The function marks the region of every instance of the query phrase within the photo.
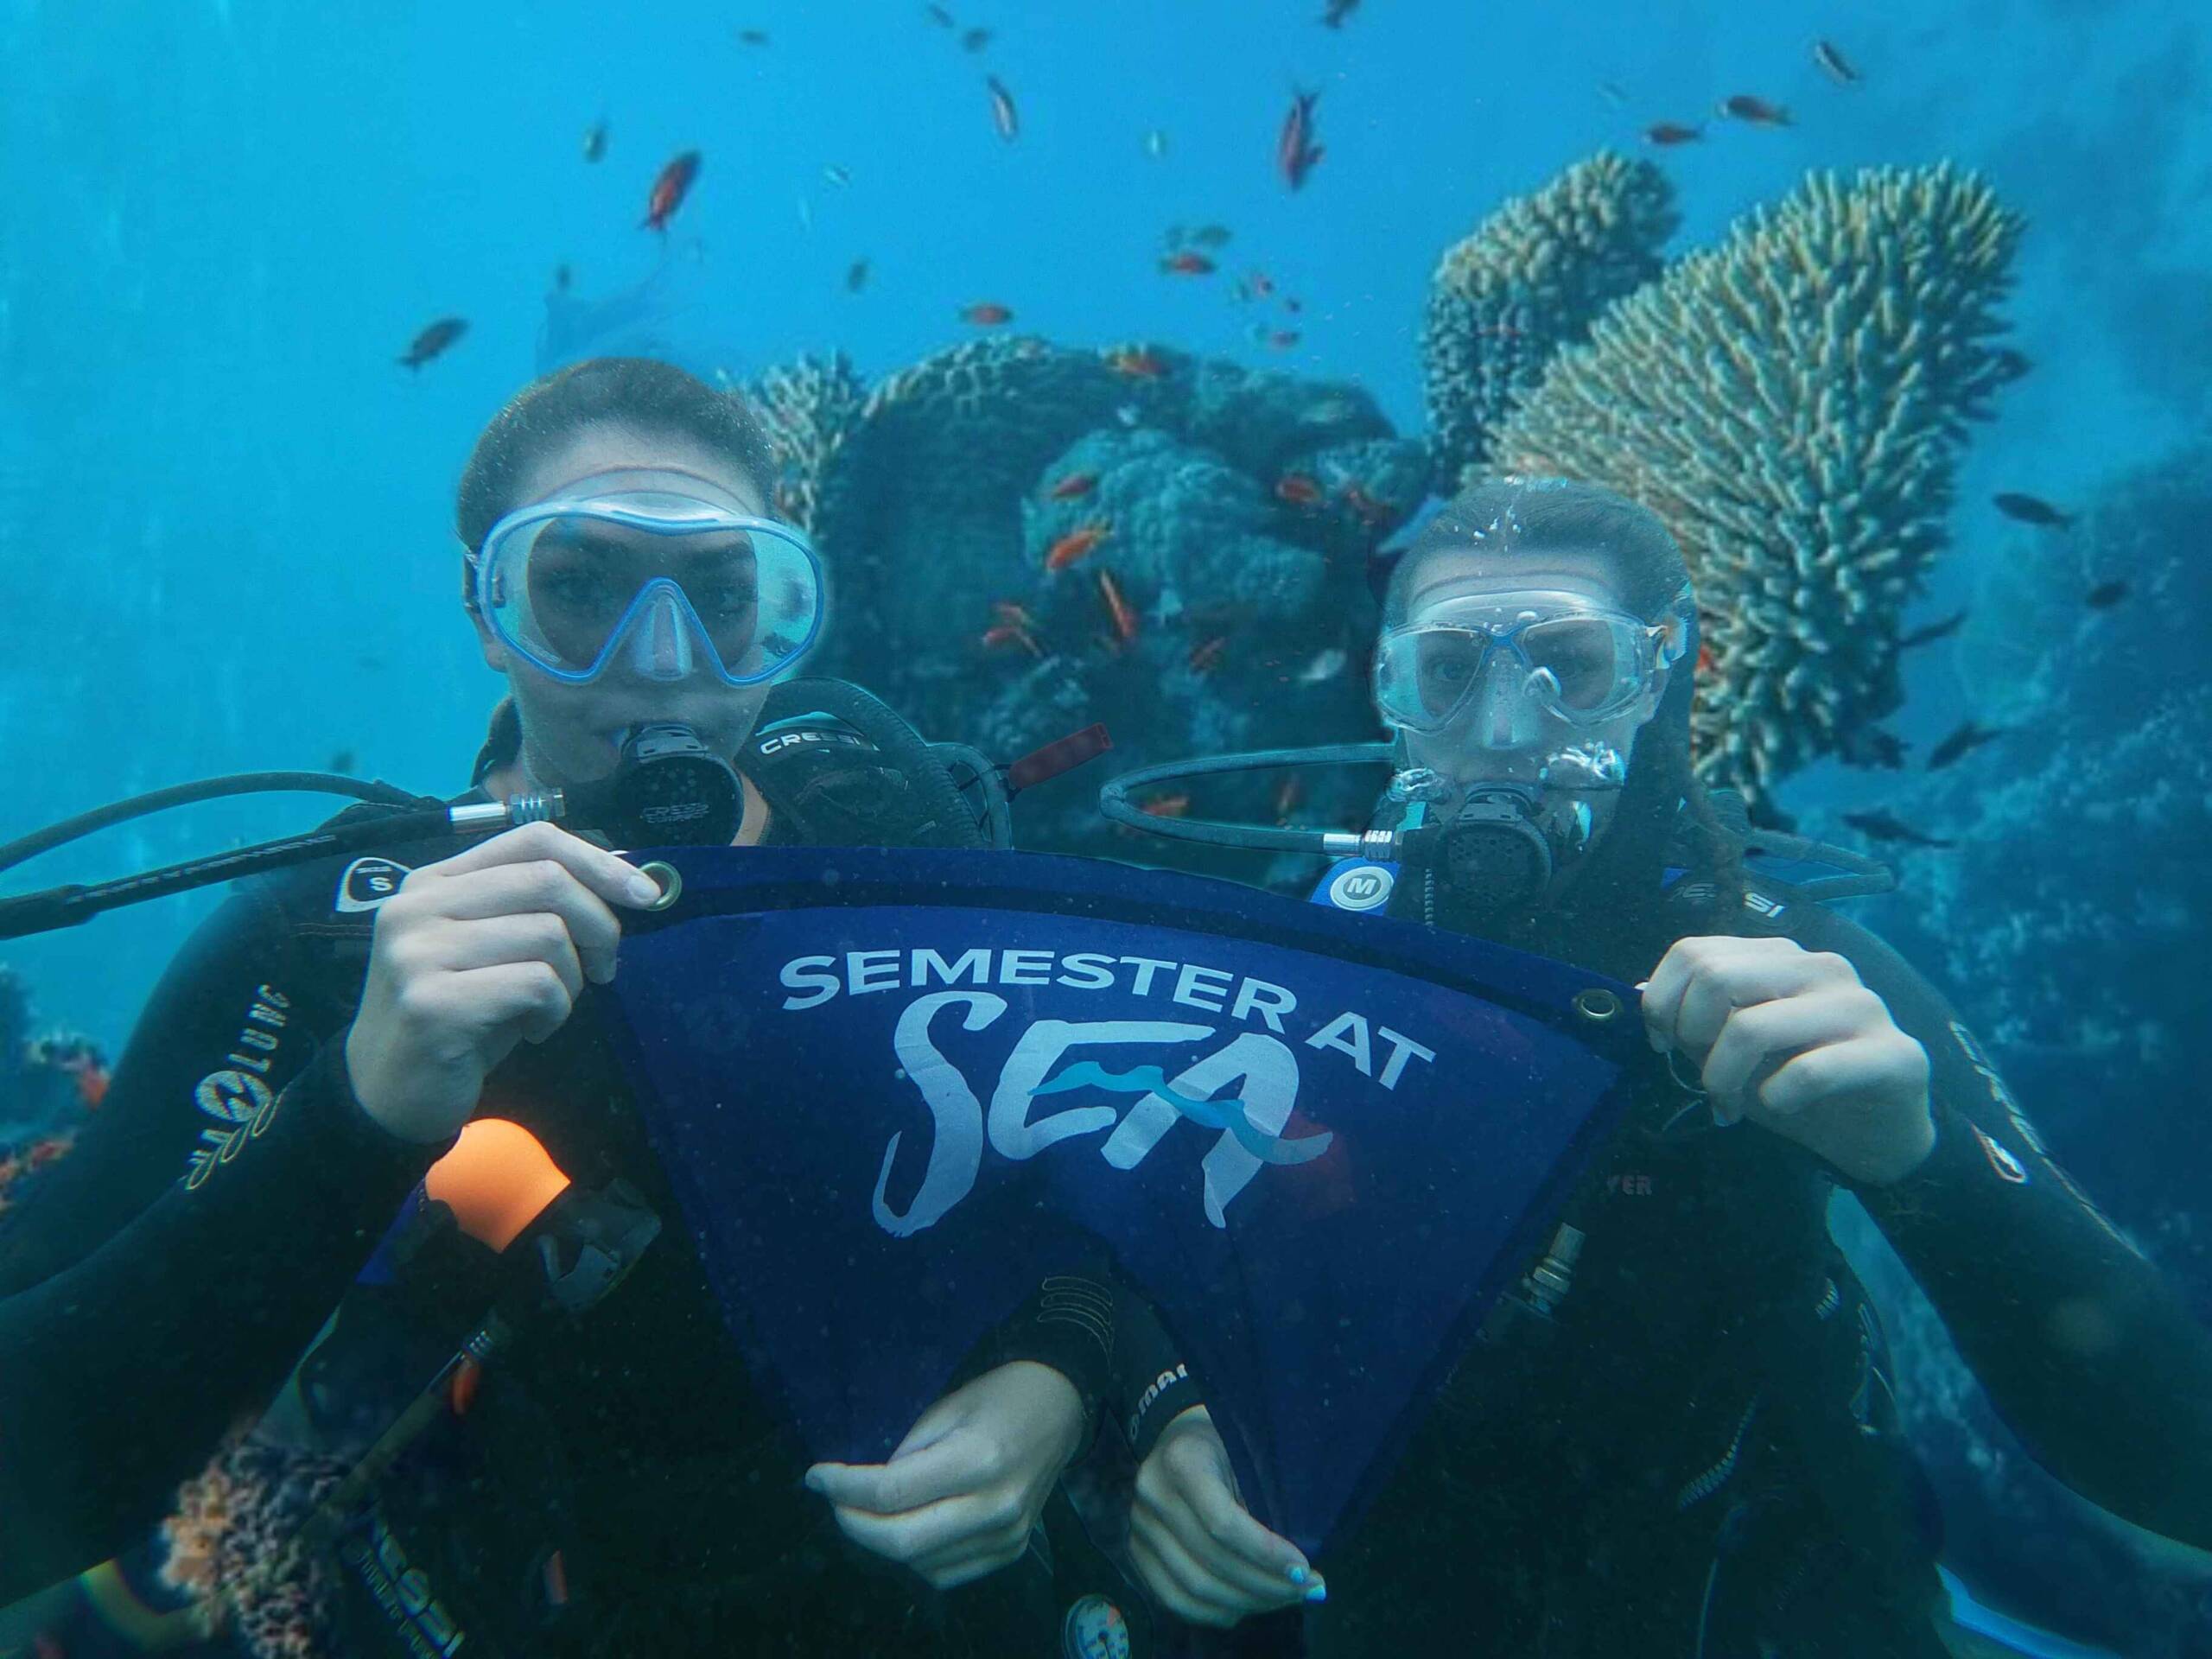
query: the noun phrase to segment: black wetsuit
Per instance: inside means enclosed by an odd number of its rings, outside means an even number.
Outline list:
[[[1306,1620],[1306,1650],[1324,1656],[1459,1652],[1585,1659],[1637,1652],[1720,1659],[1754,1656],[1937,1656],[1935,1518],[1891,1410],[1880,1324],[1829,1235],[1825,1215],[1840,1175],[1818,1157],[1755,1125],[1719,1129],[1689,1088],[1662,1086],[1592,1167],[1562,1218],[1583,1235],[1568,1293],[1548,1320],[1507,1307],[1485,1327],[1363,1521],[1323,1558],[1331,1600]],[[2115,1512],[2200,1547],[2212,1545],[2212,1338],[2048,1157],[1976,1041],[1945,1001],[1891,949],[1844,916],[1753,878],[1742,909],[1692,878],[1663,893],[1656,859],[1640,866],[1642,941],[1602,966],[1624,979],[1644,978],[1675,936],[1771,933],[1845,957],[1929,1057],[1936,1147],[1916,1173],[1858,1195],[1924,1287],[2000,1412],[2050,1471]],[[1572,934],[1520,942],[1566,958]]]
[[[435,1363],[500,1292],[503,1259],[451,1230],[409,1260],[397,1296],[353,1281],[442,1146],[410,1146],[378,1128],[353,1098],[342,1042],[359,1002],[378,904],[404,874],[467,844],[453,838],[383,849],[382,859],[287,871],[246,883],[193,938],[156,991],[79,1146],[0,1228],[0,1287],[10,1317],[35,1302],[46,1344],[30,1371],[10,1344],[0,1433],[0,1592],[14,1595],[97,1561],[157,1517],[236,1417],[261,1408],[341,1302],[337,1337],[389,1327],[370,1349]],[[463,1425],[445,1421],[381,1484],[375,1519],[391,1579],[417,1567],[434,1605],[409,1628],[391,1611],[388,1584],[347,1586],[353,1643],[398,1653],[438,1648],[447,1623],[467,1630],[477,1653],[705,1654],[1052,1651],[1067,1584],[1111,1572],[1076,1540],[947,1597],[842,1540],[824,1505],[798,1486],[807,1459],[753,1389],[681,1224],[670,1224],[620,1286],[584,1315],[536,1319],[484,1374]],[[950,823],[908,776],[838,721],[809,723],[804,681],[774,692],[742,766],[770,803],[772,842],[973,845],[973,823]],[[596,1019],[583,1006],[550,1040],[519,1047],[488,1079],[481,1110],[530,1128],[582,1192],[626,1180],[671,1224],[680,1213]],[[1134,1401],[1171,1357],[1163,1335],[1108,1281],[1017,1312],[970,1359],[967,1375],[1016,1357],[1051,1363],[1074,1381],[1093,1414]],[[760,753],[766,732],[815,734]]]

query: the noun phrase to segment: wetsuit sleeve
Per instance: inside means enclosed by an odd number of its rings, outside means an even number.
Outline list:
[[[268,1049],[238,1042],[239,991],[285,995],[255,957],[256,931],[226,912],[179,959],[142,1020],[92,1135],[50,1173],[77,1179],[39,1186],[10,1221],[10,1289],[0,1314],[0,1599],[99,1561],[156,1518],[175,1484],[202,1465],[235,1421],[259,1409],[337,1303],[404,1197],[442,1147],[414,1146],[385,1134],[358,1105],[345,1065],[342,1027],[321,1039],[302,1031]],[[179,970],[215,975],[194,995]],[[102,1200],[101,1176],[111,1173],[124,1196]],[[238,1058],[268,1060],[265,1073],[226,1065]]]
[[[1841,917],[1822,911],[1816,933],[1799,932],[1801,944],[1843,954],[1929,1057],[1936,1147],[1916,1171],[1889,1186],[1856,1188],[1860,1200],[1911,1269],[2005,1421],[2049,1470],[2083,1496],[2135,1523],[2201,1548],[2212,1548],[2212,1335],[2048,1154],[1980,1043],[1940,995],[1888,945]]]
[[[1149,1452],[1161,1427],[1183,1408],[1202,1402],[1195,1382],[1147,1300],[1103,1260],[1103,1251],[1082,1270],[1049,1275],[1017,1312],[978,1344],[953,1381],[957,1387],[999,1365],[1025,1360],[1049,1366],[1071,1382],[1084,1403],[1086,1446],[1106,1414],[1141,1459]]]

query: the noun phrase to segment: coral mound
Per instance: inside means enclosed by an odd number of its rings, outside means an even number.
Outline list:
[[[1814,176],[1777,207],[1753,212],[1719,247],[1691,255],[1601,318],[1585,345],[1564,351],[1497,434],[1493,459],[1510,470],[1573,476],[1606,485],[1658,512],[1681,542],[1699,588],[1706,677],[1694,719],[1700,772],[1760,800],[1783,777],[1895,709],[1900,695],[1893,643],[1901,611],[1943,543],[1957,454],[1965,430],[2010,372],[1993,345],[2021,224],[1979,179],[1944,167]]]
[[[1558,350],[1582,340],[1606,307],[1660,275],[1660,249],[1678,224],[1672,187],[1656,165],[1601,151],[1527,196],[1508,200],[1468,237],[1446,251],[1430,282],[1422,334],[1425,392],[1432,452],[1441,488],[1448,492],[1467,470],[1486,459],[1493,435],[1517,398],[1533,388]]]

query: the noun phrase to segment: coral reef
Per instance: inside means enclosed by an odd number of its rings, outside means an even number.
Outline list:
[[[823,496],[834,487],[846,442],[857,427],[867,385],[841,352],[823,359],[804,356],[790,365],[770,370],[752,390],[751,401],[762,417],[782,470],[772,493],[772,505],[780,518],[811,533],[823,514]]]
[[[963,737],[1004,760],[1097,720],[1114,734],[1116,769],[1223,749],[1373,736],[1364,670],[1372,618],[1363,577],[1366,554],[1424,499],[1430,473],[1423,445],[1398,436],[1363,389],[1246,370],[1141,340],[1089,352],[1017,337],[960,345],[892,375],[856,399],[849,369],[811,364],[767,377],[755,391],[777,431],[790,501],[803,505],[830,575],[834,621],[815,668],[868,683],[932,735]],[[1206,865],[1165,844],[1138,849],[1100,823],[1091,805],[1099,779],[1085,774],[1024,802],[1023,844]],[[1206,810],[1270,816],[1294,808],[1303,786],[1279,779],[1225,783],[1203,804]],[[1364,816],[1363,782],[1325,779],[1313,808],[1347,823]]]
[[[310,1551],[300,1542],[301,1528],[346,1473],[339,1462],[283,1449],[249,1437],[239,1440],[179,1490],[176,1508],[160,1529],[168,1554],[162,1575],[166,1585],[195,1598],[213,1629],[228,1632],[250,1659],[320,1659],[327,1650],[324,1638],[332,1627],[337,1591],[334,1563],[327,1552]]]
[[[2006,734],[1948,769],[1897,779],[1889,804],[1897,815],[1957,842],[1957,850],[1908,855],[1901,892],[1870,902],[1864,918],[1937,980],[1985,1039],[2021,1104],[2058,1160],[2199,1310],[2212,1309],[2212,1230],[2204,1225],[2200,1034],[2212,1027],[2212,981],[2197,967],[2212,893],[2212,691],[2202,677],[2202,620],[2212,608],[2212,567],[2201,556],[2202,527],[2212,512],[2212,447],[2197,447],[2114,480],[2065,535],[2019,530],[1995,553],[1955,650],[1961,680],[1984,700],[1967,712]],[[2202,1573],[2097,1516],[2031,1464],[1973,1383],[1929,1310],[1897,1265],[1878,1285],[1891,1307],[1893,1345],[1904,1370],[1898,1396],[1922,1454],[1958,1521],[1956,1549],[2031,1609],[2039,1586],[2078,1608],[2086,1584],[2129,1654],[2194,1656],[2208,1609]],[[2115,581],[2127,584],[2117,603],[2094,607],[2085,595]]]
[[[1721,246],[1692,254],[1605,313],[1583,345],[1563,350],[1496,435],[1491,459],[1509,470],[1569,475],[1605,484],[1655,509],[1681,542],[1699,588],[1706,682],[1693,716],[1700,772],[1762,804],[1783,777],[1877,721],[1899,701],[1894,639],[1900,613],[1941,548],[1963,432],[2012,372],[1993,345],[2020,224],[1976,177],[1941,167],[1810,177],[1789,199],[1743,219]]]
[[[15,971],[0,963],[0,1213],[7,1210],[19,1195],[22,1180],[67,1153],[85,1114],[99,1105],[106,1090],[108,1069],[101,1052],[90,1039],[71,1031],[39,1030],[29,988]]]
[[[1660,275],[1661,247],[1678,226],[1672,187],[1656,166],[1600,150],[1530,194],[1505,200],[1468,237],[1446,251],[1430,281],[1421,337],[1424,387],[1432,453],[1441,486],[1448,488],[1487,457],[1492,436],[1518,397],[1532,390],[1557,352],[1583,340],[1605,308]]]

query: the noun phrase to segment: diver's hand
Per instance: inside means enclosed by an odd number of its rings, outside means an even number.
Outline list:
[[[1018,1361],[995,1368],[929,1407],[886,1464],[868,1466],[823,1462],[809,1470],[805,1484],[830,1501],[839,1526],[851,1540],[879,1555],[911,1566],[935,1587],[949,1590],[1018,1560],[1056,1480],[1080,1446],[1084,1418],[1077,1390],[1062,1374],[1039,1363]]]
[[[653,880],[617,857],[548,823],[536,823],[493,836],[451,858],[413,870],[378,911],[364,997],[346,1039],[346,1055],[356,1096],[371,1116],[391,1133],[413,1141],[437,1142],[457,1132],[474,1113],[486,1076],[520,1040],[542,1041],[565,1021],[587,979],[601,983],[613,979],[620,929],[611,905],[642,907],[659,897]]]
[[[1895,1025],[1885,1002],[1861,982],[1848,959],[1831,952],[1809,952],[1792,940],[1712,936],[1684,938],[1673,944],[1643,988],[1642,1010],[1654,1049],[1675,1049],[1697,1065],[1717,1118],[1726,1123],[1745,1117],[1817,1153],[1855,1181],[1879,1186],[1900,1179],[1919,1166],[1935,1146],[1926,1051]]]
[[[1325,1586],[1295,1546],[1261,1525],[1242,1506],[1224,1446],[1205,1406],[1189,1407],[1172,1421],[1139,1469],[1132,1511],[1130,1552],[1146,1585],[1171,1611],[1193,1623],[1226,1628],[1249,1616],[1300,1602],[1325,1600]]]

